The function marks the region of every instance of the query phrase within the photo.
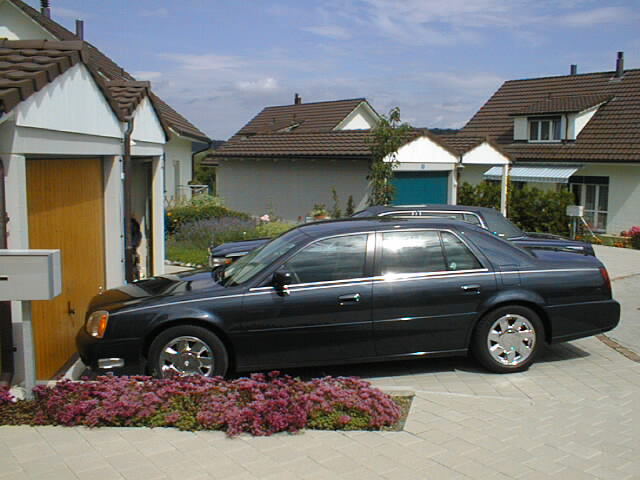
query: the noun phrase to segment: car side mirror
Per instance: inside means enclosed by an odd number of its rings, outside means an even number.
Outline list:
[[[289,294],[287,286],[292,283],[292,278],[290,273],[285,271],[276,271],[273,275],[272,284],[277,293],[281,295],[287,295]]]

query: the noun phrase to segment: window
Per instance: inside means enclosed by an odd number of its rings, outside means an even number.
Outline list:
[[[306,283],[343,280],[351,278],[363,278],[366,254],[367,234],[362,235],[353,235],[329,238],[314,243],[306,247],[290,259],[284,266],[284,270],[291,274],[293,283]]]
[[[396,232],[382,233],[382,248],[381,271],[383,275],[445,271],[446,267],[439,235],[437,231],[404,231]]]
[[[542,118],[529,118],[529,141],[540,141],[542,142],[547,141],[561,141],[561,121],[560,117],[546,117]]]
[[[453,271],[478,269],[482,267],[478,260],[463,242],[454,235],[448,232],[442,232],[442,238],[448,270]]]
[[[608,210],[609,177],[587,176],[573,176],[570,180],[570,188],[575,198],[576,204],[584,206],[584,218],[593,230],[601,232],[606,231]]]

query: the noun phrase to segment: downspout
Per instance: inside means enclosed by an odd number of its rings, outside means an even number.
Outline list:
[[[127,127],[124,133],[123,142],[124,142],[123,163],[124,216],[123,214],[125,246],[125,279],[128,284],[134,281],[133,269],[133,256],[134,252],[132,244],[131,231],[131,212],[132,202],[131,167],[131,137],[134,126],[134,116],[128,116],[123,119],[127,122]]]

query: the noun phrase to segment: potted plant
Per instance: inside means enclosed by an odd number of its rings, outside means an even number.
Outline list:
[[[311,211],[311,216],[312,216],[314,220],[322,220],[330,218],[329,213],[327,209],[325,204],[314,204],[313,208]]]

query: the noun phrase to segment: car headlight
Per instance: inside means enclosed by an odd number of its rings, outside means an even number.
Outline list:
[[[95,338],[102,338],[106,330],[108,322],[109,313],[106,311],[94,311],[89,317],[86,322],[85,328],[87,333],[91,336]]]

